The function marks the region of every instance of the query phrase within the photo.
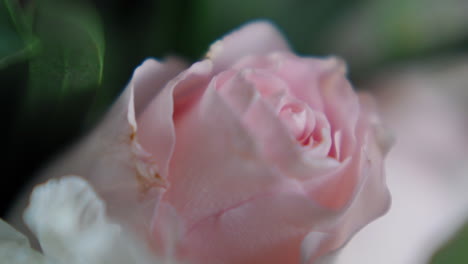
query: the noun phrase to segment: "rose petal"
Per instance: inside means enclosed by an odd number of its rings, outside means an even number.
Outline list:
[[[302,155],[302,147],[291,135],[274,111],[262,98],[254,101],[244,116],[244,120],[245,126],[249,128],[257,144],[260,148],[264,156],[281,171],[283,175],[302,180],[309,179],[310,177],[319,178],[327,172],[337,167],[339,164],[336,160],[325,157],[309,159],[306,155]]]
[[[363,112],[367,113],[369,121],[371,125],[374,130],[377,143],[383,155],[386,155],[394,144],[395,140],[394,136],[389,129],[387,129],[383,125],[378,115],[378,111],[376,103],[374,98],[370,94],[362,92],[358,94],[359,100]]]
[[[358,184],[355,195],[356,199],[347,210],[337,223],[337,228],[331,231],[332,235],[328,245],[328,249],[333,248],[337,249],[343,246],[353,235],[370,222],[383,215],[389,209],[391,201],[389,191],[385,183],[385,174],[383,171],[382,160],[380,156],[382,153],[374,139],[370,139],[375,142],[367,142],[367,151],[365,159],[365,167],[363,180]]]
[[[166,86],[149,104],[137,121],[139,128],[137,135],[138,139],[144,150],[152,154],[146,159],[155,165],[155,172],[166,180],[168,176],[168,168],[175,142],[175,137],[173,115],[177,106],[174,106],[174,89],[178,89],[179,97],[188,96],[184,95],[185,87],[190,87],[191,92],[199,90],[203,91],[211,76],[211,70],[212,66],[210,61],[203,61],[193,65],[187,70],[183,72],[175,79],[170,82]],[[179,105],[185,100],[178,98]]]
[[[271,264],[300,263],[300,245],[303,238],[312,227],[319,226],[329,221],[331,214],[318,206],[306,196],[300,184],[292,179],[282,185],[280,189],[259,195],[251,199],[203,220],[194,230],[186,236],[183,242],[184,253],[196,263],[217,263],[234,264],[239,263],[248,264],[267,263]]]
[[[343,212],[333,225],[332,229],[326,230],[330,235],[329,239],[322,246],[323,252],[342,247],[356,232],[368,223],[382,215],[389,209],[390,203],[390,194],[385,182],[385,174],[383,170],[383,159],[384,151],[379,145],[373,129],[365,127],[373,113],[364,112],[359,120],[357,135],[366,135],[362,140],[362,149],[352,157],[359,159],[349,163],[341,173],[326,179],[331,181],[315,189],[310,187],[304,187],[308,190],[311,190],[311,196],[323,195],[317,198],[315,198],[333,208],[338,209]],[[347,196],[355,196],[355,200],[349,204]],[[349,175],[361,175],[360,180]],[[361,170],[359,173],[354,170]],[[354,183],[349,181],[359,181]],[[364,109],[370,109],[365,106]],[[367,135],[364,131],[368,131]]]
[[[288,51],[289,48],[287,43],[279,32],[271,23],[262,21],[250,23],[231,33],[220,40],[212,44],[207,54],[208,58],[214,62],[214,72],[217,73],[223,69],[227,69],[242,57],[254,54],[257,55],[264,55],[276,51]]]
[[[289,53],[278,53],[270,55],[271,60],[275,61],[275,75],[285,80],[288,84],[292,95],[296,98],[298,98],[314,110],[320,112],[324,110],[323,101],[320,88],[320,79],[325,70],[329,67],[329,61],[324,59],[312,58],[301,58]]]
[[[359,149],[355,149],[353,154],[342,162],[342,167],[325,178],[323,182],[309,180],[307,190],[311,191],[311,195],[326,207],[338,209],[348,204],[352,195],[361,187],[358,181],[366,181],[366,168],[371,166],[373,170],[371,179],[377,178],[379,186],[383,188],[386,186],[382,168],[382,161],[385,154],[388,150],[388,146],[382,146],[376,134],[380,131],[376,129],[375,120],[375,110],[372,106],[367,104],[371,102],[367,96],[358,97],[360,105],[360,117],[357,125],[355,129],[356,140],[354,144],[362,147]],[[388,195],[388,192],[383,192],[382,196]],[[379,201],[383,200],[387,199],[380,199]]]
[[[252,84],[245,79],[242,72],[232,71],[227,71],[229,72],[224,72],[215,77],[216,85],[218,92],[225,101],[230,107],[233,112],[240,117],[246,112],[252,102],[255,98],[259,96],[258,92],[255,89]],[[223,82],[222,81],[223,78],[227,78],[227,80]]]
[[[171,186],[177,187],[168,189],[164,196],[164,200],[172,205],[186,222],[188,230],[192,229],[195,223],[208,216],[214,215],[238,203],[249,199],[256,194],[265,192],[279,184],[282,178],[278,175],[272,172],[261,158],[251,137],[241,124],[239,119],[217,92],[214,88],[216,82],[212,82],[199,103],[192,108],[189,112],[181,117],[176,124],[177,138],[174,154],[171,163]]]
[[[148,230],[151,224],[150,220],[154,212],[156,204],[161,193],[160,187],[165,183],[153,164],[148,161],[149,153],[144,150],[137,141],[137,124],[135,114],[135,97],[142,98],[139,93],[145,94],[150,93],[150,88],[140,84],[146,83],[140,76],[143,72],[151,72],[163,78],[167,78],[159,71],[164,71],[163,64],[159,64],[152,61],[148,61],[136,71],[136,79],[127,87],[99,125],[94,131],[78,143],[75,148],[61,156],[52,166],[44,171],[41,176],[36,178],[25,191],[29,193],[36,184],[50,178],[56,178],[65,175],[81,175],[87,179],[109,206],[109,214],[112,218],[119,219],[127,225],[132,227],[144,237],[148,236]],[[27,205],[27,200],[23,199],[16,204],[9,217],[21,231],[29,236],[30,233],[21,221],[21,213]]]
[[[135,113],[137,117],[141,114],[151,100],[153,98],[159,93],[166,84],[178,74],[188,67],[183,60],[174,57],[170,57],[162,62],[154,59],[146,59],[140,66],[135,69],[131,82],[134,87]]]
[[[320,82],[321,92],[324,104],[324,113],[328,120],[332,129],[332,133],[339,130],[342,131],[342,137],[340,154],[345,158],[351,156],[354,151],[354,146],[356,145],[355,130],[358,120],[360,112],[358,98],[350,83],[345,77],[346,68],[343,62],[335,58],[329,59],[328,71],[321,76]]]
[[[152,222],[151,231],[155,238],[153,247],[156,251],[161,253],[160,255],[164,256],[166,261],[176,258],[178,245],[182,239],[185,231],[185,225],[183,220],[177,212],[175,208],[171,205],[165,202],[161,202],[158,206],[158,208]]]

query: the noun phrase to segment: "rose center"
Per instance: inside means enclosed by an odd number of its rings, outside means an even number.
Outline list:
[[[300,144],[305,145],[310,144],[311,136],[315,126],[315,119],[313,114],[307,106],[304,106],[299,103],[291,103],[293,104],[288,104],[282,107],[279,113],[279,117],[293,136]]]

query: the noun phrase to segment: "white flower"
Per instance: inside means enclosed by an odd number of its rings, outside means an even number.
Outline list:
[[[60,179],[53,179],[35,188],[31,196],[30,203],[24,214],[24,219],[26,224],[38,239],[43,252],[43,255],[30,247],[28,239],[5,222],[0,219],[0,263],[17,264],[127,264],[131,263],[144,264],[168,264],[173,262],[160,259],[153,255],[147,245],[122,226],[110,220],[106,215],[104,202],[96,194],[89,184],[84,179],[74,176],[68,176]]]

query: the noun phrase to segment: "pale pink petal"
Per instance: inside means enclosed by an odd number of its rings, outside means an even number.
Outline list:
[[[338,130],[339,131],[335,131],[333,139],[333,147],[330,153],[330,155],[334,157],[338,160],[341,160],[341,145],[342,135],[342,131]]]
[[[375,139],[378,146],[384,156],[388,153],[393,146],[395,142],[395,136],[392,130],[384,126],[379,115],[379,111],[376,100],[370,93],[360,92],[358,95],[360,104],[362,109],[368,117],[369,123],[372,128],[374,132]]]
[[[380,152],[374,145],[374,150],[370,150],[368,158],[366,171],[363,172],[365,177],[363,181],[358,186],[356,195],[356,199],[336,223],[336,227],[327,231],[331,234],[329,240],[323,244],[324,253],[334,248],[336,250],[344,246],[353,236],[357,232],[370,222],[383,215],[387,212],[390,206],[390,195],[385,183],[385,179],[380,162],[370,156],[376,153],[374,151]],[[375,176],[379,174],[379,178]]]
[[[132,80],[99,125],[89,135],[84,138],[73,148],[64,154],[48,168],[43,171],[25,190],[28,194],[34,185],[49,178],[56,178],[65,175],[80,175],[87,179],[107,204],[110,217],[121,220],[124,225],[128,225],[145,238],[149,236],[148,232],[156,204],[161,194],[161,188],[164,184],[163,179],[157,175],[153,165],[147,162],[149,153],[142,149],[136,138],[137,130],[137,124],[135,114],[135,98],[142,98],[146,94],[150,93],[153,88],[157,91],[160,87],[148,87],[144,85],[145,81],[141,74],[150,72],[162,78],[167,78],[174,72],[172,66],[165,72],[164,64],[160,64],[153,61],[148,61],[140,68],[135,73],[137,80]],[[21,214],[27,204],[27,200],[25,196],[11,212],[10,219],[24,233],[31,236],[21,219]],[[141,99],[143,104],[145,100]]]
[[[342,162],[338,159],[331,155],[331,149],[333,142],[331,135],[331,128],[328,120],[322,112],[310,111],[312,115],[314,115],[316,122],[314,129],[311,134],[308,145],[305,146],[304,150],[303,155],[311,159],[313,158],[318,159],[325,157]]]
[[[328,61],[328,71],[324,72],[320,78],[320,88],[324,106],[324,113],[328,120],[332,129],[332,133],[339,130],[342,131],[341,149],[340,152],[343,158],[351,156],[354,152],[354,147],[356,144],[356,127],[360,112],[358,98],[350,83],[345,77],[346,68],[343,62],[337,59],[333,58]]]
[[[302,58],[298,57],[291,52],[282,52],[276,52],[262,56],[249,56],[239,60],[233,67],[238,70],[254,69],[253,73],[256,73],[251,80],[258,83],[261,81],[267,84],[269,82],[286,84],[288,90],[292,95],[308,105],[313,109],[317,111],[323,111],[323,102],[320,89],[320,77],[334,65],[334,59]],[[267,91],[272,88],[262,89]],[[277,83],[275,87],[280,87]]]
[[[313,110],[320,111],[324,110],[324,104],[321,93],[320,86],[321,85],[320,80],[322,75],[330,66],[330,59],[327,60],[315,58],[301,58],[289,53],[277,53],[270,55],[270,59],[274,62],[275,74],[285,80],[288,84],[292,95],[309,105]]]
[[[220,70],[227,69],[242,57],[250,55],[264,55],[276,51],[288,51],[289,49],[288,44],[277,29],[270,22],[259,21],[261,22],[253,22],[246,25],[224,37],[223,39],[216,42],[211,46],[208,52],[207,57],[213,61],[215,72],[219,72]]]
[[[281,171],[285,176],[303,180],[311,178],[319,178],[334,169],[339,165],[335,160],[324,157],[316,158],[318,157],[310,158],[302,154],[302,145],[298,143],[294,137],[287,130],[284,124],[278,118],[273,109],[261,98],[252,103],[250,107],[243,117],[245,125],[249,130],[255,139],[257,145],[259,145],[263,155],[265,157]]]
[[[323,230],[331,235],[322,246],[322,251],[325,252],[342,247],[356,232],[373,220],[384,214],[390,208],[390,194],[386,184],[385,174],[383,170],[383,156],[385,150],[380,147],[375,137],[375,129],[366,127],[373,113],[369,112],[364,112],[358,125],[359,130],[356,134],[364,135],[362,146],[353,157],[359,160],[351,162],[343,172],[350,174],[345,176],[341,175],[331,177],[332,181],[336,182],[327,183],[325,190],[320,189],[312,192],[312,195],[325,195],[321,201],[328,199],[330,207],[341,208],[343,212],[334,224],[331,229]],[[355,197],[352,203],[347,203],[349,194]],[[335,187],[335,192],[325,194],[326,189],[330,190]],[[351,176],[360,175],[359,180]],[[362,104],[366,110],[370,108]]]
[[[247,68],[242,71],[244,79],[254,85],[255,88],[270,105],[274,110],[278,112],[285,103],[286,103],[292,100],[287,97],[289,88],[287,83],[272,72],[260,69],[253,69]]]
[[[214,215],[234,205],[252,198],[259,193],[263,193],[280,184],[282,178],[270,170],[268,165],[262,160],[256,148],[256,144],[241,124],[239,119],[217,92],[212,81],[199,103],[188,112],[180,116],[176,125],[177,140],[170,168],[171,172],[170,180],[171,184],[164,196],[164,200],[172,205],[186,222],[190,231],[197,222],[206,217]]]
[[[169,57],[161,62],[155,59],[147,59],[138,67],[135,70],[131,81],[134,88],[134,97],[135,113],[138,120],[138,117],[155,96],[165,87],[167,83],[186,68],[188,67],[183,60],[173,57]]]
[[[197,263],[253,264],[264,263],[273,264],[300,263],[301,256],[300,252],[301,242],[312,227],[323,225],[331,220],[331,214],[319,207],[306,197],[300,184],[296,181],[292,180],[284,183],[279,189],[261,193],[250,199],[225,210],[204,220],[198,224],[196,229],[192,230],[183,241],[182,250],[185,255]]]
[[[154,173],[166,180],[168,176],[168,169],[175,142],[174,121],[175,108],[183,108],[182,105],[174,106],[174,90],[178,88],[178,104],[189,104],[190,100],[185,100],[181,97],[191,98],[191,95],[197,91],[203,91],[211,77],[211,70],[212,66],[210,61],[203,61],[193,65],[187,70],[183,72],[176,78],[167,84],[165,88],[151,101],[144,111],[138,118],[137,122],[139,129],[137,134],[137,138],[143,149],[150,154],[147,158],[147,162],[154,165]],[[187,88],[185,87],[190,87],[189,95],[185,95]]]
[[[230,107],[233,112],[240,117],[246,112],[250,105],[259,95],[252,83],[248,82],[245,78],[243,73],[232,70],[224,72],[215,77],[216,87],[220,95],[226,102]],[[223,83],[223,79],[228,79],[226,80]]]
[[[342,162],[343,166],[335,172],[328,175],[322,182],[318,181],[309,181],[307,189],[311,192],[311,195],[325,206],[337,209],[341,208],[349,203],[350,197],[354,196],[365,177],[378,178],[381,187],[386,187],[382,169],[382,162],[384,154],[388,151],[388,145],[382,145],[379,134],[382,130],[379,125],[372,100],[367,96],[361,96],[359,101],[360,105],[360,118],[355,129],[356,141],[354,144],[361,147],[354,149],[354,153]],[[369,174],[373,176],[366,176],[366,168],[370,166],[375,169]],[[339,144],[342,144],[340,140]]]
[[[174,260],[179,258],[177,255],[177,249],[179,244],[183,238],[186,226],[183,219],[179,215],[174,207],[168,203],[164,202],[159,202],[155,215],[152,221],[151,232],[154,238],[153,243],[153,249],[166,259],[166,261]]]

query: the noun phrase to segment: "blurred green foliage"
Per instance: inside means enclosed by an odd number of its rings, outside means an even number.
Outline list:
[[[32,31],[31,14],[26,11],[21,10],[18,2],[14,0],[2,0],[0,3],[0,70],[11,64],[27,58],[30,56],[34,49],[37,42],[36,38],[33,36]]]
[[[432,259],[430,263],[433,264],[455,264],[468,263],[468,223],[464,225],[455,237],[451,239],[448,243],[436,252]]]
[[[257,19],[266,19],[270,20],[279,26],[279,28],[285,32],[285,36],[289,39],[294,49],[301,53],[316,54],[320,52],[317,39],[323,34],[330,23],[348,7],[357,2],[354,0],[345,1],[339,0],[318,0],[314,1],[296,0],[259,0],[255,1],[243,0],[236,1],[222,0],[197,0],[193,7],[192,15],[190,18],[190,27],[183,32],[187,37],[186,43],[199,43],[203,45],[189,45],[188,47],[191,54],[200,54],[205,51],[206,47],[215,39],[245,23]],[[320,53],[326,53],[325,50]]]
[[[350,8],[330,25],[321,39],[322,46],[346,59],[355,73],[363,78],[378,69],[400,61],[411,60],[457,52],[466,52],[468,36],[468,1],[450,0],[443,1],[431,0],[373,0],[371,1],[361,1]]]
[[[73,102],[82,102],[82,100],[92,100],[101,84],[103,75],[105,43],[103,31],[99,17],[94,8],[90,5],[83,1],[78,4],[72,1],[60,0],[43,0],[36,2],[35,23],[35,33],[40,41],[38,54],[30,60],[29,85],[25,100],[25,107],[26,115],[37,114],[44,105],[49,119],[65,114],[60,119],[75,117],[72,112],[85,113],[88,107],[81,107]]]

